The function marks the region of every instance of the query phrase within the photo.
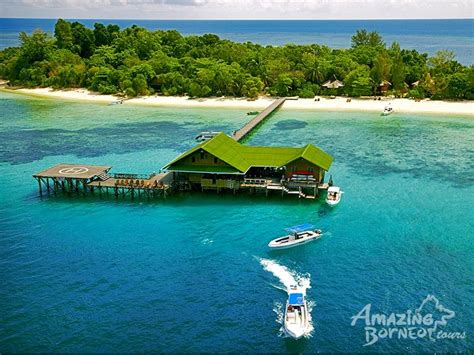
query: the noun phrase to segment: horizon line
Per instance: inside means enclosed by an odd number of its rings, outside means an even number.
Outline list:
[[[131,21],[135,20],[140,21],[400,21],[441,20],[474,20],[474,18],[466,17],[440,18],[341,18],[329,18],[325,19],[319,18],[310,19],[290,18],[286,19],[272,18],[261,18],[257,19],[237,18],[233,19],[217,18],[190,19],[184,18],[157,18],[153,19],[147,18],[107,18],[81,17],[75,18],[58,16],[60,17],[0,17],[0,19],[23,19],[27,20],[32,19],[54,20],[58,19],[73,20],[127,20]]]

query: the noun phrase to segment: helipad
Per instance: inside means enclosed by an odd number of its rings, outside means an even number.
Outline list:
[[[34,177],[49,178],[61,178],[84,179],[91,179],[110,170],[112,166],[101,166],[87,165],[65,164],[59,164],[55,166],[43,171],[33,175]]]

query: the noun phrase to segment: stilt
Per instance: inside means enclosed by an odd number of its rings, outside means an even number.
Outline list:
[[[39,195],[42,196],[42,187],[41,178],[37,178],[39,189]]]

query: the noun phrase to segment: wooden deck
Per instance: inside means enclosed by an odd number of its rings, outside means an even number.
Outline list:
[[[172,173],[162,173],[152,176],[147,179],[128,179],[112,177],[104,181],[96,180],[88,184],[89,187],[100,187],[107,188],[122,187],[140,189],[167,189],[171,185],[172,181]]]
[[[122,196],[129,196],[133,199],[135,196],[139,197],[143,196],[148,198],[156,196],[161,196],[166,197],[173,181],[172,178],[172,173],[162,173],[158,174],[155,174],[147,178],[124,178],[120,175],[126,175],[135,176],[132,174],[118,174],[105,180],[95,180],[86,185],[91,192],[98,191],[100,195],[104,192],[109,195],[109,190],[113,192],[117,198],[120,194]]]
[[[238,131],[234,132],[233,137],[236,141],[240,141],[247,137],[250,133],[272,113],[278,108],[285,102],[286,98],[279,98],[271,104],[263,111],[255,117],[240,129]]]
[[[111,166],[97,166],[93,165],[71,164],[66,164],[62,163],[54,166],[38,173],[34,174],[33,177],[38,178],[65,179],[81,179],[87,180],[106,174],[111,168]]]
[[[40,196],[45,189],[49,194],[51,192],[55,194],[60,192],[69,193],[73,192],[86,194],[88,192],[94,193],[94,191],[109,193],[109,191],[113,192],[117,198],[120,195],[130,195],[131,197],[144,195],[149,197],[156,196],[166,196],[173,182],[172,173],[164,173],[147,175],[131,174],[109,174],[110,166],[102,166],[75,164],[65,164],[61,163],[33,175],[38,182]]]

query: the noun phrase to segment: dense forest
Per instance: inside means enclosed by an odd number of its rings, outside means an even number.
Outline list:
[[[165,95],[189,95],[193,97],[232,96],[255,98],[259,95],[313,97],[317,95],[346,95],[355,97],[382,94],[417,98],[448,99],[474,99],[474,66],[466,67],[457,62],[452,52],[442,50],[432,57],[414,50],[401,49],[397,42],[387,46],[378,33],[359,30],[352,37],[352,47],[347,49],[333,49],[318,44],[307,45],[263,46],[249,42],[238,43],[222,39],[212,33],[199,36],[184,36],[176,31],[151,31],[135,26],[121,30],[118,26],[96,23],[92,30],[77,22],[70,22],[59,19],[55,26],[54,37],[41,31],[36,31],[31,35],[20,33],[21,46],[6,48],[0,52],[0,77],[9,81],[11,86],[36,87],[71,88],[83,87],[105,94],[121,94],[129,97],[159,93]],[[324,82],[337,79],[345,84],[340,89],[323,87]]]

